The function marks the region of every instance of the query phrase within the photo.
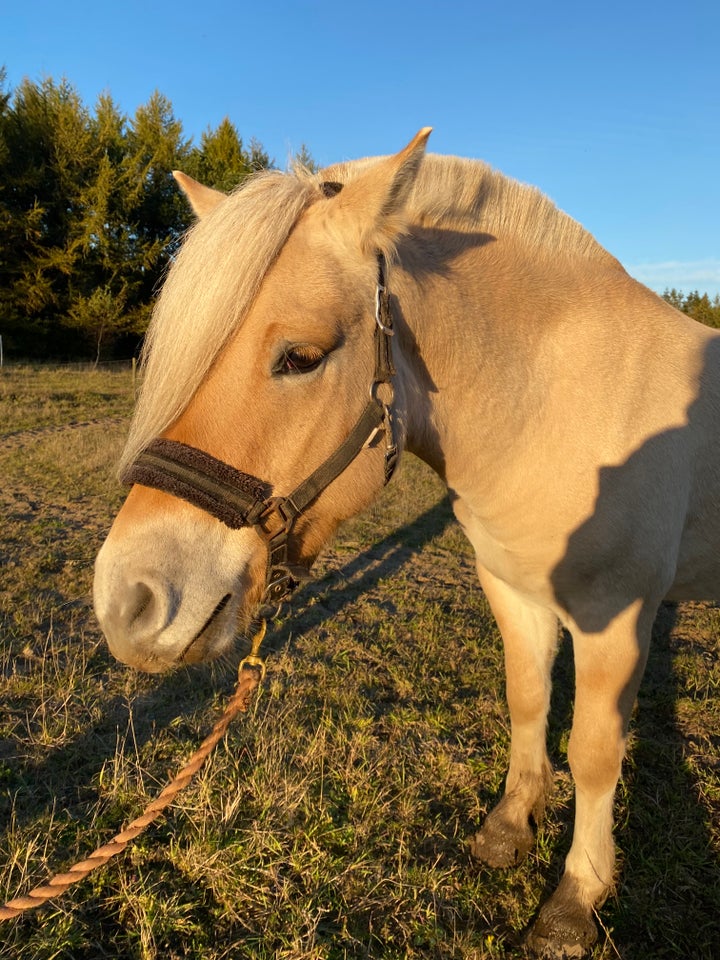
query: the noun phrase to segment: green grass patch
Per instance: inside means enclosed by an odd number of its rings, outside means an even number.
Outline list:
[[[133,407],[135,386],[130,365],[119,364],[109,369],[86,367],[75,365],[51,366],[31,365],[21,366],[11,365],[0,368],[0,437],[16,432],[40,428],[63,426],[74,421],[84,421],[99,417],[127,416]]]

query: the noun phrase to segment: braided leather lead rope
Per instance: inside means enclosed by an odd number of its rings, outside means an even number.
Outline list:
[[[172,802],[178,793],[185,788],[200,769],[211,752],[224,735],[230,723],[237,713],[247,711],[253,694],[264,676],[265,667],[257,652],[265,632],[264,621],[253,641],[252,653],[241,662],[238,672],[238,682],[223,714],[213,727],[212,731],[177,775],[147,807],[144,812],[108,843],[97,848],[90,857],[72,866],[68,872],[55,875],[48,882],[29,891],[27,895],[10,900],[0,907],[0,921],[16,918],[25,911],[33,909],[65,892],[70,886],[76,883],[120,853],[146,829]]]

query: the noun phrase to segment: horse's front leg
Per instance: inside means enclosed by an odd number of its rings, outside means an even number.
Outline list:
[[[470,842],[472,855],[494,867],[508,867],[514,865],[528,853],[534,842],[533,824],[539,823],[543,814],[547,795],[552,783],[552,773],[547,754],[546,731],[551,689],[551,671],[558,642],[558,621],[554,613],[529,601],[478,565],[479,578],[503,637],[506,672],[506,690],[511,722],[511,745],[509,769],[503,797],[487,817],[481,829]]]
[[[573,637],[576,678],[576,695],[568,758],[575,784],[576,804],[573,843],[566,859],[564,876],[555,892],[542,908],[528,938],[528,945],[538,956],[551,958],[582,957],[598,936],[593,914],[609,894],[614,879],[615,851],[613,836],[613,800],[624,754],[629,720],[646,660],[655,608],[637,601],[617,616],[601,633],[584,633],[574,626]]]

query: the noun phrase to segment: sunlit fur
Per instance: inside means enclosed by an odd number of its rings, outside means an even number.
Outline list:
[[[310,205],[323,199],[320,184],[326,180],[348,183],[383,158],[372,158],[339,164],[314,175],[299,166],[288,173],[273,171],[256,174],[190,229],[163,288],[146,337],[144,351],[144,383],[120,466],[121,470],[134,459],[138,452],[178,418],[204,379],[212,363],[250,307],[266,273],[300,216]],[[391,253],[396,235],[409,224],[468,232],[481,230],[491,235],[512,233],[524,243],[554,254],[563,251],[620,266],[581,225],[562,212],[540,191],[512,180],[480,161],[429,154],[424,160],[402,214],[389,232],[385,251]]]
[[[184,188],[203,218],[190,233],[165,286],[148,339],[144,391],[124,457],[126,463],[156,435],[191,444],[273,484],[275,494],[286,495],[342,443],[367,400],[372,373],[376,252],[396,253],[388,274],[395,319],[393,408],[401,447],[425,460],[445,480],[456,516],[475,551],[479,578],[503,636],[512,737],[505,794],[471,842],[471,852],[490,865],[508,867],[530,850],[551,779],[545,735],[559,622],[573,635],[576,701],[567,755],[577,791],[574,833],[562,880],[534,923],[529,944],[543,957],[580,956],[597,935],[593,915],[614,884],[612,809],[631,713],[647,657],[654,615],[663,599],[718,599],[720,587],[720,335],[688,319],[634,280],[589,234],[535,190],[514,183],[479,162],[423,156],[428,129],[396,155],[334,166],[319,175],[263,173],[227,199],[185,181]],[[136,485],[130,492],[96,561],[95,609],[115,654],[134,666],[156,671],[221,655],[231,648],[238,624],[246,623],[264,587],[267,548],[254,529],[230,530],[203,511],[168,495]],[[311,505],[292,533],[292,560],[308,566],[338,522],[369,505],[383,487],[383,440],[379,436]],[[325,358],[313,374],[285,377],[276,371],[288,343],[316,347]],[[345,184],[329,198],[319,185],[326,179]]]
[[[250,307],[265,275],[304,209],[321,195],[317,178],[299,171],[291,176],[273,170],[255,174],[243,186],[190,229],[163,287],[148,330],[143,351],[144,382],[120,468],[133,460],[138,452],[178,417],[203,381],[213,361]]]

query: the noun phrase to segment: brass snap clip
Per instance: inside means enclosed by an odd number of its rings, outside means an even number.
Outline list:
[[[264,680],[266,673],[266,666],[263,658],[259,656],[259,650],[267,630],[267,621],[263,619],[259,621],[258,627],[251,640],[251,651],[240,663],[238,667],[238,677],[246,667],[259,669],[261,674],[260,681]]]

